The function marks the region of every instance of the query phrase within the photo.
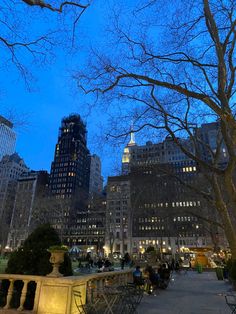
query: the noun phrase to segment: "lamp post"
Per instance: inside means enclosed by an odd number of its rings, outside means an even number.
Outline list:
[[[198,247],[198,233],[196,236],[196,247]],[[198,231],[199,227],[199,225],[196,225],[196,231]]]

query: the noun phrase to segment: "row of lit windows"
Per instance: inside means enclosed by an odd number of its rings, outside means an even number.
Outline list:
[[[196,239],[176,239],[175,242],[176,245],[196,245]],[[161,244],[161,241],[157,240],[140,240],[139,243],[140,247],[142,245],[157,245]],[[206,243],[205,239],[203,238],[201,239],[202,245],[205,245]],[[166,241],[162,241],[162,245],[166,245],[167,243]],[[190,235],[187,237],[193,237],[196,235]],[[170,240],[169,242],[168,240],[169,244],[167,245],[170,245]]]
[[[139,217],[139,222],[150,222],[151,223],[164,221],[165,220],[157,217],[153,217],[147,218],[148,217],[145,218],[141,217],[140,219]]]
[[[189,207],[196,206],[201,206],[201,202],[199,201],[185,201],[181,202],[172,202],[172,207],[187,207],[191,206]]]
[[[182,217],[174,217],[173,220],[174,222],[179,221],[183,222],[183,221],[187,222],[186,221],[190,222],[191,221],[197,221],[197,217],[194,217],[190,216],[192,217],[186,216]]]
[[[77,243],[82,243],[80,242],[84,243],[86,240],[86,243],[94,243],[99,242],[102,240],[99,238],[95,238],[89,239],[85,238],[87,239],[81,239],[81,238],[79,239],[75,238],[77,239],[71,238],[67,238],[67,242],[70,243],[70,242]]]
[[[71,194],[66,195],[62,194],[58,194],[60,195],[56,195],[56,199],[60,199],[71,198],[72,197]],[[60,193],[60,191],[56,190],[51,191],[54,193]]]
[[[51,186],[55,189],[56,188],[66,188],[67,186],[67,188],[72,187],[73,187],[74,184],[72,183],[62,183],[58,184],[54,184]]]
[[[158,245],[159,244],[159,240],[140,240],[139,243],[139,245],[152,245],[150,244],[154,245]],[[165,245],[166,243],[166,241],[163,241],[162,244]]]
[[[195,172],[196,170],[196,166],[192,166],[194,167],[185,167],[183,168],[183,172]]]
[[[97,231],[93,230],[87,230],[86,232],[78,230],[79,231],[74,231],[70,233],[73,235],[103,235],[104,233],[104,231],[102,230],[95,230]]]
[[[66,173],[68,172],[65,172],[61,173],[57,173],[56,176],[59,177],[63,177],[70,176],[75,177],[76,175],[76,173],[72,172]]]
[[[149,226],[139,226],[139,230],[164,230],[165,229],[164,226],[155,226],[157,225],[152,226],[148,225]]]
[[[145,208],[149,208],[166,207],[170,206],[175,207],[186,207],[199,206],[201,205],[200,201],[185,201],[181,202],[177,202],[167,203],[169,202],[161,203],[145,203],[144,206]]]

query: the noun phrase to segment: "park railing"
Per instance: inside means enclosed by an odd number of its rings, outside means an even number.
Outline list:
[[[26,311],[30,313],[44,314],[48,313],[53,314],[72,314],[78,312],[74,297],[74,291],[79,291],[81,295],[81,300],[82,304],[85,304],[91,300],[91,296],[92,290],[102,289],[105,285],[111,285],[114,283],[122,285],[132,281],[132,270],[125,270],[121,271],[116,271],[97,273],[87,275],[53,278],[45,276],[18,275],[12,274],[0,274],[0,313],[12,313],[20,311]]]

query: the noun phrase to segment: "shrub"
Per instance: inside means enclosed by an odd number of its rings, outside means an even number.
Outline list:
[[[154,252],[155,250],[156,249],[152,246],[148,246],[146,250],[146,253]]]
[[[25,241],[23,246],[16,251],[12,253],[9,259],[8,264],[6,269],[6,273],[18,274],[37,275],[41,275],[43,276],[50,273],[52,270],[52,266],[49,261],[50,257],[50,253],[48,252],[48,248],[52,246],[61,246],[61,242],[59,237],[57,233],[50,225],[46,224],[39,227],[33,231]],[[72,269],[71,262],[68,254],[65,254],[64,262],[61,266],[60,270],[65,276],[73,275]]]
[[[26,239],[24,245],[10,255],[9,261],[6,269],[6,273],[18,274],[37,275],[43,276],[50,273],[52,270],[52,266],[49,261],[50,257],[50,253],[48,252],[48,248],[54,246],[61,246],[61,242],[57,233],[51,226],[47,224],[39,227]],[[26,300],[23,307],[28,310],[32,310],[34,302],[34,298],[36,286],[35,282],[30,282],[28,285]],[[10,307],[17,308],[19,305],[21,292],[23,287],[22,281],[16,281],[14,284],[14,289]],[[64,261],[59,270],[65,276],[73,275],[71,261],[67,253],[65,256]],[[0,306],[6,305],[6,297],[9,285],[9,280],[3,280],[0,290]]]

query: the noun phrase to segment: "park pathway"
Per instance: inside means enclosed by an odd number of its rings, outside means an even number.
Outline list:
[[[167,290],[161,290],[155,295],[145,296],[138,308],[138,313],[141,314],[230,314],[231,312],[225,302],[225,294],[232,292],[231,287],[227,282],[217,280],[216,276],[214,272],[204,272],[200,274],[194,271],[188,271],[187,274],[179,274],[181,275],[174,274],[173,278],[168,287]]]

